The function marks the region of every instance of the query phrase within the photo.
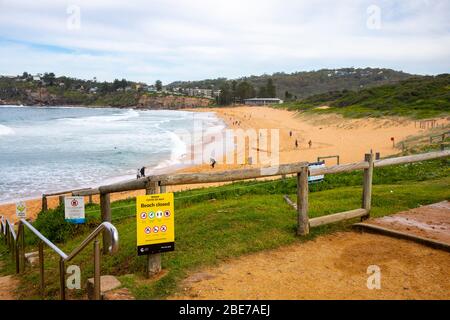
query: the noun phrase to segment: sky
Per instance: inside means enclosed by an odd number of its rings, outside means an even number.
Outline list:
[[[180,0],[148,1],[132,0],[0,0],[0,74],[16,75],[26,71],[32,73],[54,72],[57,76],[64,75],[85,79],[96,78],[101,81],[110,81],[116,78],[151,83],[158,79],[166,83],[178,80],[197,80],[220,77],[233,78],[268,73],[305,71],[346,67],[384,67],[416,74],[437,74],[450,72],[450,0],[221,0]]]

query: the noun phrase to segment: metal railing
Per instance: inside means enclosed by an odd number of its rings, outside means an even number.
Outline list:
[[[93,241],[94,253],[94,300],[100,300],[101,296],[100,271],[101,258],[99,241],[97,238],[100,233],[106,233],[109,235],[107,252],[113,254],[117,252],[119,244],[119,237],[118,232],[114,225],[108,222],[104,222],[97,227],[85,240],[68,255],[59,248],[44,236],[25,219],[21,219],[18,223],[18,231],[16,235],[13,223],[12,225],[8,219],[0,216],[0,234],[5,238],[5,242],[9,248],[13,259],[16,265],[16,273],[24,272],[26,263],[25,254],[25,226],[39,239],[38,247],[39,257],[40,285],[40,290],[43,297],[44,295],[45,286],[44,271],[44,244],[57,254],[60,258],[59,263],[60,296],[61,300],[66,300],[65,279],[66,272],[65,264],[73,259],[85,248]]]

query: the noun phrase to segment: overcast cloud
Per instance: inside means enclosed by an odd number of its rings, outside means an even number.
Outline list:
[[[52,71],[59,75],[66,75],[87,79],[96,77],[100,80],[123,78],[151,83],[158,79],[168,82],[176,80],[196,80],[221,76],[230,78],[282,71],[286,72],[345,67],[387,67],[412,73],[427,74],[445,73],[450,71],[450,0],[382,0],[378,1],[322,0],[231,0],[221,1],[191,0],[137,1],[95,0],[41,1],[0,0],[0,74],[17,74],[27,71],[33,73]]]

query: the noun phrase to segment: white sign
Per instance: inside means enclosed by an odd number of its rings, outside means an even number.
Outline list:
[[[21,201],[17,203],[16,204],[16,214],[19,219],[25,219],[26,217],[26,206],[25,202]]]
[[[80,224],[85,222],[85,214],[84,197],[65,197],[65,217],[66,221],[73,223]]]
[[[320,175],[316,176],[309,176],[308,178],[308,182],[320,182],[324,180],[325,176],[323,175]],[[309,165],[309,169],[312,169],[325,168],[326,166],[324,162],[319,162],[321,163],[313,163]]]

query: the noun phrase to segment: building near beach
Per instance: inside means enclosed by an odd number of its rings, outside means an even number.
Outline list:
[[[245,99],[244,101],[245,105],[254,105],[258,106],[265,105],[282,104],[284,101],[280,99],[276,98],[253,98],[251,99]]]

